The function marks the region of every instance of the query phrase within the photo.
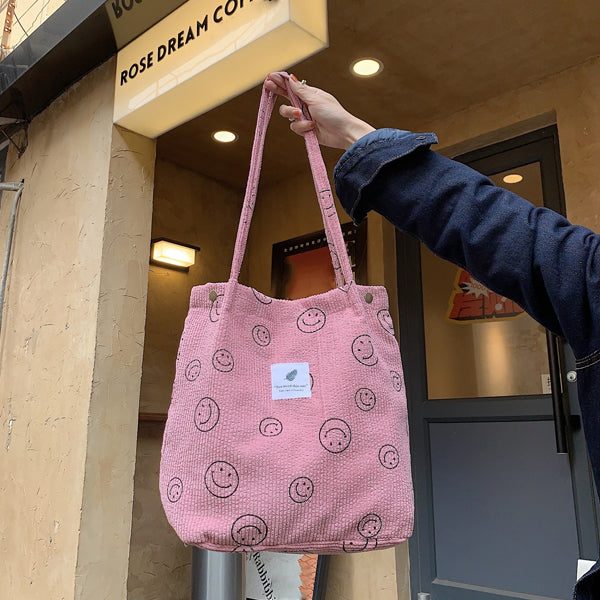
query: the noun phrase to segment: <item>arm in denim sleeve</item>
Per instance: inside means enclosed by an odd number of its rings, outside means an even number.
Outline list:
[[[577,355],[582,356],[600,347],[600,236],[583,227],[570,224],[564,217],[548,209],[537,207],[513,193],[495,186],[489,179],[466,166],[431,151],[428,146],[437,141],[433,134],[414,134],[400,130],[382,129],[367,135],[353,145],[340,160],[335,170],[336,191],[343,206],[356,223],[372,209],[380,213],[398,228],[417,237],[436,254],[464,268],[478,280],[496,292],[514,300],[545,327],[567,338]]]

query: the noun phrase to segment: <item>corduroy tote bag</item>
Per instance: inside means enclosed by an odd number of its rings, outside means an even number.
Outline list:
[[[276,97],[263,88],[254,142],[249,177],[237,236],[230,278],[227,282],[204,284],[193,288],[177,359],[173,392],[163,439],[160,473],[160,495],[169,522],[183,542],[214,551],[271,551],[330,554],[365,551],[397,545],[412,535],[413,503],[405,390],[399,348],[394,335],[385,288],[355,284],[316,134],[311,131],[304,137],[339,288],[297,300],[274,299],[238,282],[256,197],[266,129]],[[291,101],[299,108],[302,103],[290,92]]]

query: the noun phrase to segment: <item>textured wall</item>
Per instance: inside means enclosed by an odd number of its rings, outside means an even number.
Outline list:
[[[513,90],[442,119],[421,123],[416,129],[423,131],[436,131],[440,139],[440,147],[452,146],[538,116],[555,112],[559,135],[564,185],[568,219],[600,232],[600,186],[597,167],[600,148],[600,58],[596,58],[530,85]],[[505,139],[505,134],[497,137],[487,135],[490,142]]]
[[[107,193],[112,121],[111,101],[113,84],[109,65],[104,65],[69,90],[30,123],[28,149],[19,160],[11,148],[6,177],[8,181],[26,179],[14,242],[0,343],[0,423],[3,431],[0,458],[0,582],[0,599],[73,598],[74,583],[84,472],[88,411],[92,385],[105,202]],[[5,193],[2,198],[0,246],[4,249],[12,196]]]
[[[0,599],[123,597],[126,578],[137,408],[139,389],[152,192],[154,143],[112,127],[114,64],[111,60],[73,86],[30,123],[28,148],[21,158],[10,152],[6,180],[26,179],[15,236],[0,344],[0,423],[3,433],[3,447],[0,453]],[[0,214],[0,245],[4,247],[12,197],[5,193]]]
[[[88,434],[76,577],[76,599],[97,600],[108,598],[124,598],[126,593],[133,496],[133,478],[136,456],[136,438],[143,349],[154,176],[155,142],[142,136],[114,127],[113,133],[103,232],[103,239],[92,391],[87,422]]]

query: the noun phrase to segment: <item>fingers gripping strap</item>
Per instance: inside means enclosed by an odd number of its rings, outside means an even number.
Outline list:
[[[309,160],[331,255],[338,287],[353,280],[352,272],[334,202],[330,184],[320,150],[318,139],[314,131],[309,131],[304,135]],[[243,206],[238,229],[230,278],[237,281],[246,247],[248,234],[255,204],[260,174],[266,131],[276,99],[275,95],[263,87],[261,100],[259,108],[249,174]],[[292,91],[289,82],[288,73],[280,73],[285,79],[291,104],[307,113],[307,109]]]

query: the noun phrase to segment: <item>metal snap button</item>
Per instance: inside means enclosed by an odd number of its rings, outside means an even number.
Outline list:
[[[367,292],[365,295],[365,301],[370,304],[373,300],[373,296],[371,293]]]
[[[211,290],[209,295],[209,299],[213,302],[217,299],[217,295],[218,295],[216,291],[215,290]]]
[[[572,383],[576,381],[577,379],[577,375],[576,371],[571,371],[568,371],[566,377],[568,382]]]

